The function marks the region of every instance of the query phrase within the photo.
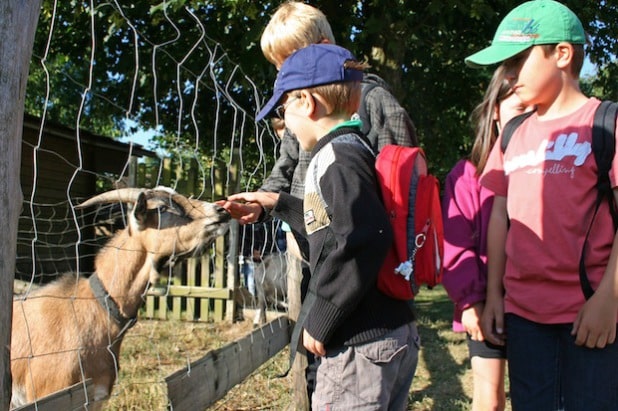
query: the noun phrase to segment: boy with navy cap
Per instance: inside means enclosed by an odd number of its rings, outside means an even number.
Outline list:
[[[487,298],[482,320],[484,335],[493,343],[502,344],[506,338],[512,410],[618,410],[618,346],[615,341],[618,309],[618,243],[607,201],[603,202],[595,215],[596,188],[598,168],[591,149],[593,116],[601,101],[584,95],[579,88],[579,73],[583,64],[586,35],[579,18],[563,4],[550,0],[532,0],[515,7],[501,22],[490,46],[465,59],[467,65],[480,66],[502,63],[511,86],[524,105],[536,107],[536,111],[517,128],[504,152],[498,142],[494,147],[481,177],[481,184],[495,193],[488,231],[488,275]],[[587,299],[580,283],[580,254],[590,226],[583,266],[595,292]],[[618,162],[615,157],[608,175],[617,201]]]
[[[319,358],[315,391],[312,400],[313,409],[364,409],[405,410],[417,360],[416,333],[413,313],[406,302],[389,298],[377,289],[377,278],[379,269],[392,242],[392,230],[379,196],[374,165],[374,155],[360,129],[361,122],[350,118],[357,109],[361,94],[360,82],[366,65],[357,61],[348,50],[332,44],[315,44],[299,50],[285,60],[277,76],[272,97],[257,116],[259,120],[275,113],[285,119],[286,126],[295,134],[302,148],[311,152],[311,161],[306,175],[304,199],[300,199],[283,192],[277,193],[260,192],[235,194],[227,198],[232,201],[256,202],[306,236],[309,246],[311,281],[295,330],[297,336],[302,329],[302,346]]]

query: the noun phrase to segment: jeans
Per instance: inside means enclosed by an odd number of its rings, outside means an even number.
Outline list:
[[[246,287],[252,296],[256,297],[255,274],[255,264],[250,258],[244,257],[240,265],[245,287]]]
[[[417,366],[420,341],[415,322],[411,322],[392,331],[380,339],[366,343],[327,351],[327,355],[319,359],[316,385],[312,400],[313,411],[334,410],[350,410],[365,411],[374,410],[403,411],[407,409],[409,391]]]
[[[614,411],[618,410],[618,343],[611,344],[602,349],[592,349],[575,345],[575,337],[571,335],[572,324],[539,324],[513,314],[505,315],[507,339],[507,352],[512,410],[517,411]]]

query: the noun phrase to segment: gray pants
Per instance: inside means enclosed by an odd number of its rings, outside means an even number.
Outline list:
[[[312,399],[312,410],[317,411],[360,410],[386,410],[390,411],[407,410],[408,396],[413,377],[417,366],[420,341],[415,321],[394,330],[380,339],[363,344],[327,351],[327,355],[319,359],[320,363],[317,370],[316,387]]]

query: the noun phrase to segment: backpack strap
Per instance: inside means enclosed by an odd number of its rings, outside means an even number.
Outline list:
[[[585,264],[585,250],[593,224],[599,208],[603,200],[608,202],[615,232],[618,228],[618,213],[609,176],[609,173],[615,153],[616,136],[615,138],[616,129],[615,129],[618,112],[618,103],[607,101],[603,101],[597,109],[594,116],[592,134],[592,148],[598,169],[597,180],[597,195],[595,205],[595,209],[583,243],[579,264],[579,272],[581,288],[586,299],[588,299],[593,295],[594,291],[588,279]]]
[[[379,86],[390,92],[390,87],[387,82],[377,75],[370,73],[365,73],[361,85],[361,95],[360,104],[357,113],[363,124],[361,129],[362,135],[368,135],[371,129],[371,125],[368,117],[368,113],[366,105],[366,96],[375,88]]]
[[[516,129],[529,117],[536,111],[534,110],[527,112],[525,112],[510,119],[505,125],[501,132],[500,140],[502,153],[504,154],[509,143]],[[507,215],[507,228],[510,227],[510,219]]]
[[[529,117],[534,113],[534,109],[533,111],[526,112],[516,116],[507,122],[503,129],[501,133],[501,149],[502,153],[504,153],[509,143],[512,136],[517,128]]]

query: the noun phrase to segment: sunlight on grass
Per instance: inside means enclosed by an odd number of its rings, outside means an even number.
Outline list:
[[[106,410],[166,410],[168,406],[166,392],[165,377],[202,357],[210,350],[220,347],[244,336],[252,330],[250,314],[245,316],[246,320],[235,324],[192,323],[176,321],[140,320],[127,336],[122,346],[119,377]],[[472,382],[469,366],[467,346],[464,335],[453,333],[451,329],[452,305],[442,287],[437,287],[432,290],[422,289],[416,300],[422,344],[418,367],[410,393],[409,411],[457,411],[470,409]],[[287,348],[265,364],[213,406],[210,410],[293,410],[293,386],[291,377],[279,378],[287,369],[289,352]]]

